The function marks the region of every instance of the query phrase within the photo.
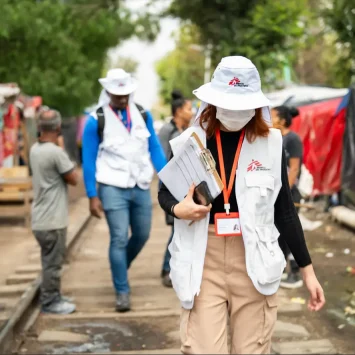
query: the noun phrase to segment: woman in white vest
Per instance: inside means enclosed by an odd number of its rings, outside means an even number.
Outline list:
[[[171,253],[171,277],[174,288],[182,304],[181,331],[182,352],[188,354],[225,354],[230,352],[234,354],[264,354],[270,352],[272,332],[277,318],[277,292],[286,262],[278,243],[279,236],[287,243],[301,269],[304,281],[310,293],[308,308],[314,312],[322,308],[325,302],[323,291],[315,275],[305,241],[301,225],[292,200],[287,178],[287,170],[280,131],[270,128],[269,102],[262,92],[259,74],[253,63],[245,57],[236,56],[223,58],[215,71],[211,82],[193,92],[202,102],[195,124],[171,142],[173,154],[177,154],[180,147],[193,132],[197,133],[216,161],[216,168],[220,174],[225,187],[222,194],[217,197],[209,207],[195,204],[193,198],[194,186],[183,201],[177,201],[163,184],[159,193],[159,202],[163,209],[175,217],[175,233],[169,249]],[[240,225],[240,231],[217,229],[223,225],[228,229],[230,225]],[[227,343],[227,329],[228,317],[231,330],[231,348]]]

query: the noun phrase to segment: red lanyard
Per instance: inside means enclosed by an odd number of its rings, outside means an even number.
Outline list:
[[[131,130],[131,118],[129,106],[126,107],[127,117],[127,126],[125,126],[120,115],[109,105],[111,109],[115,115],[122,123],[126,128],[128,131],[129,133]]]
[[[224,207],[227,214],[229,214],[230,208],[229,200],[232,190],[235,178],[238,165],[239,158],[245,134],[245,129],[242,130],[240,136],[232,168],[228,186],[227,190],[227,183],[226,178],[224,161],[221,141],[220,128],[218,127],[216,131],[216,138],[218,154],[221,177],[224,186],[223,190],[224,202]]]

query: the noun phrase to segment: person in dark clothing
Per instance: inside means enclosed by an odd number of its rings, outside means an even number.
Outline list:
[[[159,139],[167,158],[171,157],[171,149],[169,141],[177,137],[189,126],[192,116],[192,106],[191,101],[184,98],[180,91],[174,90],[171,95],[172,99],[171,105],[172,117],[161,129],[159,133]],[[162,279],[163,285],[167,287],[173,287],[169,276],[170,270],[170,266],[169,264],[171,256],[168,247],[173,237],[174,231],[173,225],[174,219],[172,216],[166,213],[166,224],[172,226],[172,229],[168,244],[165,252],[161,275]]]
[[[297,187],[298,180],[300,176],[303,154],[303,146],[300,137],[294,132],[289,129],[292,123],[292,119],[298,115],[299,113],[297,109],[284,106],[280,106],[272,109],[272,118],[274,127],[280,129],[283,139],[283,146],[285,151],[288,176],[288,182],[291,189],[292,198],[294,203],[300,203],[301,199],[301,195]],[[285,254],[290,263],[290,271],[287,275],[287,278],[281,282],[281,287],[291,289],[303,287],[303,282],[300,273],[299,267],[292,254],[286,244],[282,246]]]

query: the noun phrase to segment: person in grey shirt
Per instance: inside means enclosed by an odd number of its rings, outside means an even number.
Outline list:
[[[30,150],[30,164],[32,176],[34,195],[32,207],[32,231],[41,248],[42,276],[41,294],[40,298],[43,313],[68,314],[75,311],[75,306],[70,299],[62,296],[60,290],[60,276],[66,248],[66,237],[68,222],[68,197],[67,184],[76,185],[78,180],[74,165],[69,158],[67,154],[57,143],[61,125],[61,117],[58,111],[47,109],[40,112],[38,123],[40,132],[40,137]]]
[[[193,114],[191,101],[184,98],[180,91],[174,90],[171,95],[172,99],[171,105],[172,115],[171,119],[161,129],[159,133],[159,139],[168,160],[172,153],[169,141],[180,135],[189,125]],[[167,246],[164,257],[161,275],[162,279],[163,285],[167,287],[173,287],[169,276],[170,272],[170,265],[169,265],[171,256]],[[172,226],[172,231],[169,239],[168,246],[171,242],[173,237],[174,230],[173,226],[174,220],[172,216],[166,214],[166,224]]]

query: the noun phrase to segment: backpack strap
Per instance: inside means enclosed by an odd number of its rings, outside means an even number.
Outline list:
[[[99,107],[96,112],[97,116],[98,124],[98,133],[101,143],[103,139],[104,128],[105,126],[105,118],[104,114],[103,107]],[[146,124],[147,120],[147,113],[145,109],[140,105],[139,104],[135,104],[143,118]]]
[[[147,113],[145,109],[140,105],[139,104],[135,104],[143,118],[146,124],[147,120]]]
[[[97,116],[98,124],[98,135],[101,142],[102,142],[103,138],[104,129],[105,125],[105,119],[104,112],[102,107],[99,107],[96,112]]]

